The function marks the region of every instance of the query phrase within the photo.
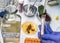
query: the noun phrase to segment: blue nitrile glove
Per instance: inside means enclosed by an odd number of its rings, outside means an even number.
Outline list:
[[[3,18],[6,13],[6,9],[5,11],[0,12],[0,17]]]
[[[46,43],[47,43],[47,41],[47,40],[52,41],[56,43],[60,43],[60,34],[55,34],[57,35],[53,34],[44,34],[42,37],[42,41],[41,39],[42,43],[45,41],[46,41]]]
[[[42,37],[40,36],[40,32],[38,32],[38,37],[42,39],[41,40],[42,43],[60,43],[60,32],[53,32],[51,28],[49,23],[47,22],[44,27],[44,35]],[[39,25],[39,29],[41,29],[41,25]]]
[[[45,26],[44,27],[44,34],[49,34],[53,33],[53,32],[50,26],[49,22],[46,22]],[[41,31],[41,25],[38,26]]]

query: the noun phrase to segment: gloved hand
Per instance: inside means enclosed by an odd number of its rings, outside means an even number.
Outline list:
[[[5,11],[0,12],[0,17],[3,18],[6,13],[6,9]]]
[[[40,38],[42,43],[60,43],[60,32],[53,32],[51,28],[49,23],[47,22],[44,27],[44,35],[42,36],[40,36],[40,32],[38,32],[38,38]],[[41,25],[39,25],[39,29],[41,29]]]

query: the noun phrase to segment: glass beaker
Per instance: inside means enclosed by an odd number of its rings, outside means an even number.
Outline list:
[[[4,43],[19,43],[20,41],[20,36],[21,24],[21,16],[16,14],[6,14],[6,15],[2,23],[2,35]]]

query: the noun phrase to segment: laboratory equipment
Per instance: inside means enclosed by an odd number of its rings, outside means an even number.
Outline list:
[[[16,14],[6,14],[6,15],[3,20],[1,24],[2,24],[2,30],[1,31],[4,43],[19,43],[20,41],[20,37],[21,25],[21,16]]]
[[[37,16],[41,23],[41,25],[40,36],[43,36],[44,34],[44,28],[45,22],[51,22],[51,18],[48,14],[46,10],[46,8],[47,0],[45,0],[44,5],[43,7],[43,5],[39,6],[38,7],[38,12]]]
[[[41,31],[41,36],[45,35],[44,34],[44,30],[45,20],[46,15],[42,15],[41,20],[41,28],[40,33]]]
[[[30,17],[35,15],[37,11],[37,7],[35,5],[37,0],[35,0],[35,1],[32,6],[30,3],[24,6],[24,12],[26,16]]]
[[[0,0],[0,12],[4,11],[6,9],[3,9],[7,6],[8,0],[7,1],[5,0]]]
[[[9,5],[5,7],[5,10],[9,13],[16,13],[18,10],[16,6],[12,4],[14,3],[11,1]]]
[[[49,0],[47,4],[50,6],[54,6],[59,5],[58,0]]]
[[[9,6],[11,1],[12,3],[13,1],[13,3],[17,8],[18,4],[18,1],[16,0],[0,0],[0,12],[5,10],[6,6]]]
[[[38,29],[37,27],[33,22],[29,21],[30,22],[26,22],[23,24],[22,25],[23,32],[27,34],[32,34],[30,35],[35,34],[36,34],[36,33]]]
[[[40,15],[43,14],[44,6],[42,5],[40,6],[38,6],[38,11]]]
[[[36,6],[30,5],[30,8],[29,5],[25,5],[24,8],[24,12],[26,16],[30,17],[35,15],[37,10]]]

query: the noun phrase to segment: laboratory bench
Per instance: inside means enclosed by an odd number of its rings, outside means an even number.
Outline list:
[[[46,9],[48,14],[49,14],[52,20],[50,24],[53,31],[60,31],[60,29],[57,29],[59,27],[60,28],[60,5],[51,7],[50,6],[46,5]],[[20,12],[17,12],[18,15],[20,15],[22,17],[21,26],[24,22],[31,21],[36,24],[37,26],[40,25],[42,23],[38,20],[38,18],[36,17],[36,15],[33,16],[33,17],[28,17],[24,15],[24,11],[21,13]],[[20,43],[24,43],[25,40],[25,38],[38,38],[39,27],[36,33],[31,35],[30,34],[26,34],[23,32],[22,27],[21,27],[21,33],[20,33]],[[0,41],[2,41],[1,30],[0,30]],[[27,0],[24,0],[24,3],[26,3],[24,5],[29,3]],[[57,15],[59,17],[59,20],[57,21],[55,19]],[[41,2],[42,5],[44,5],[44,0]],[[34,6],[39,7],[37,6],[38,4],[36,3],[36,5]],[[33,2],[30,2],[32,4]],[[38,2],[39,3],[39,2]],[[40,5],[40,4],[39,4]],[[3,43],[3,42],[2,43]]]

